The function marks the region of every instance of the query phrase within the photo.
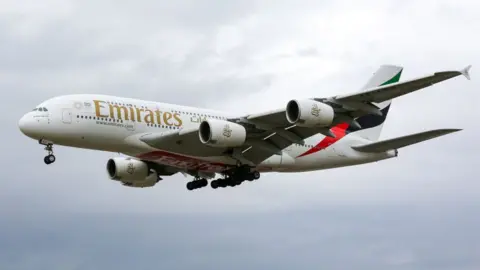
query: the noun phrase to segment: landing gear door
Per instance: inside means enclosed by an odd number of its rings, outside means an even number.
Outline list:
[[[63,109],[62,112],[62,119],[63,123],[67,124],[71,124],[72,122],[72,110],[70,109]]]

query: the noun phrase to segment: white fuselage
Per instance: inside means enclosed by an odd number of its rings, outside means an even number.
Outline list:
[[[129,156],[138,157],[164,165],[209,172],[222,172],[226,166],[235,165],[235,160],[231,158],[222,156],[213,157],[195,156],[187,156],[154,148],[139,140],[140,136],[150,133],[170,132],[187,128],[198,127],[201,121],[208,118],[219,119],[225,119],[237,116],[222,112],[177,105],[112,96],[83,94],[56,97],[43,102],[32,111],[24,115],[19,122],[19,127],[24,134],[36,140],[44,139],[58,145],[122,153]],[[275,171],[280,172],[296,172],[318,170],[360,164],[396,157],[396,151],[391,151],[380,153],[364,153],[353,150],[350,146],[363,144],[371,142],[352,133],[348,134],[334,128],[333,132],[338,136],[333,138],[318,134],[305,140],[305,145],[294,144],[284,149],[281,155],[274,155],[262,162],[256,169],[261,172]]]

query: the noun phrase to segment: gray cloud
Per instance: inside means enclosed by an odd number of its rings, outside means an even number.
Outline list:
[[[0,194],[0,251],[1,269],[60,268],[85,269],[158,265],[202,268],[227,267],[258,268],[268,266],[283,268],[321,266],[328,269],[364,268],[375,269],[477,269],[478,236],[475,228],[480,225],[474,214],[480,188],[476,173],[479,125],[477,120],[478,80],[476,76],[479,42],[471,38],[478,30],[478,3],[466,1],[453,5],[447,1],[428,2],[328,1],[265,2],[259,1],[182,1],[177,3],[145,0],[130,3],[114,1],[42,1],[42,5],[11,0],[3,2],[0,14],[0,90],[3,94],[3,154],[0,160],[5,169]],[[461,68],[472,63],[472,81],[458,78],[395,100],[382,134],[383,139],[435,128],[465,128],[462,132],[403,149],[397,159],[348,168],[297,174],[265,174],[260,181],[231,189],[187,192],[184,186],[188,179],[174,175],[153,189],[129,189],[107,179],[104,169],[106,159],[115,154],[61,147],[56,148],[57,162],[50,167],[43,164],[44,151],[40,145],[22,135],[17,128],[18,119],[38,103],[53,96],[74,93],[99,93],[228,110],[240,113],[265,111],[281,107],[291,98],[318,97],[347,93],[358,89],[378,66],[385,63],[404,65],[404,80],[440,70]]]
[[[218,269],[227,267],[231,269],[263,269],[267,268],[286,269],[298,268],[309,269],[319,265],[327,269],[344,269],[351,268],[374,269],[473,269],[480,265],[477,255],[480,248],[474,239],[478,237],[475,229],[480,223],[475,211],[478,205],[437,205],[421,204],[414,207],[406,205],[371,206],[341,206],[308,208],[258,214],[191,214],[187,215],[165,214],[66,214],[38,213],[6,222],[1,227],[5,234],[0,235],[0,239],[5,245],[1,248],[0,259],[8,269],[82,269],[96,269],[110,267],[118,269],[149,269],[153,266],[171,269]]]

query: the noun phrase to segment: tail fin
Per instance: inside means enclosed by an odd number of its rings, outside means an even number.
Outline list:
[[[348,126],[347,132],[355,132],[359,136],[372,141],[377,141],[379,138],[386,118],[391,105],[391,100],[388,100],[381,103],[374,104],[382,110],[382,116],[371,114],[365,115],[358,118],[355,120],[362,126],[359,128],[352,126]],[[361,89],[360,91],[385,85],[398,82],[404,67],[389,65],[382,65],[373,75]]]

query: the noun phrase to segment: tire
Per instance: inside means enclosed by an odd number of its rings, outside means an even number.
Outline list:
[[[219,186],[218,180],[212,180],[210,184],[213,189],[217,189]]]

